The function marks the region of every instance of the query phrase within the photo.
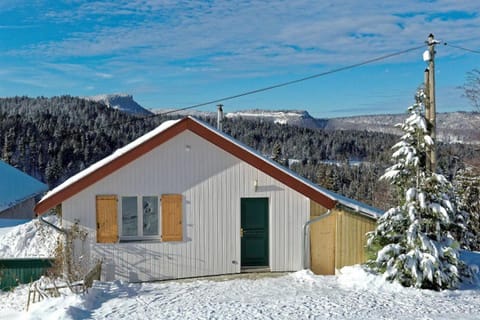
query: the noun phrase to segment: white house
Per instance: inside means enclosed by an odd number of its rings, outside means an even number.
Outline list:
[[[241,144],[229,136],[191,117],[167,122],[76,175],[48,193],[36,206],[36,213],[42,214],[54,208],[60,208],[66,229],[76,223],[80,229],[86,231],[86,238],[75,242],[74,251],[79,263],[88,264],[97,259],[103,259],[102,280],[121,279],[129,281],[144,281],[236,273],[240,273],[245,268],[259,267],[274,271],[294,271],[304,268],[304,255],[309,253],[304,238],[311,217],[318,208],[344,210],[374,221],[379,211],[325,190]],[[363,252],[363,233],[348,250],[352,252]]]

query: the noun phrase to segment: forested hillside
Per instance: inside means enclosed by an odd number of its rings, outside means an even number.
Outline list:
[[[163,116],[148,117],[141,119],[96,102],[68,96],[48,98],[38,98],[18,97],[0,99],[0,155],[2,159],[53,187],[84,168],[104,157],[141,135],[149,131],[168,118]],[[390,197],[386,184],[378,182],[378,178],[390,163],[391,147],[399,138],[389,134],[350,130],[336,131],[317,129],[309,129],[258,120],[245,120],[241,118],[225,119],[224,131],[253,148],[283,164],[290,164],[290,167],[301,175],[331,190],[381,208],[387,208]],[[475,157],[475,152],[472,147],[458,144],[439,145],[440,170],[451,176],[461,165],[463,160]],[[205,120],[215,124],[215,119],[209,118]]]
[[[13,165],[53,187],[79,171],[109,154],[115,150],[155,127],[162,119],[156,118],[139,121],[133,121],[135,117],[96,102],[68,96],[48,98],[39,98],[17,97],[0,99],[0,130],[1,158]]]
[[[247,121],[240,118],[226,119],[224,126],[224,131],[265,155],[270,156],[285,165],[290,162],[290,167],[300,175],[329,189],[343,195],[384,209],[389,207],[393,196],[386,182],[377,181],[384,172],[386,167],[390,166],[391,148],[398,140],[398,136],[376,132],[345,130],[339,130],[309,129],[263,121],[260,119],[255,121],[251,120]],[[438,170],[450,178],[463,166],[464,160],[478,158],[479,152],[473,145],[453,144],[439,144],[438,151]]]

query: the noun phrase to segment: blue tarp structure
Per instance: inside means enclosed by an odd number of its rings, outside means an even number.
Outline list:
[[[19,203],[42,193],[48,190],[48,186],[25,173],[0,160],[0,212],[12,207]]]

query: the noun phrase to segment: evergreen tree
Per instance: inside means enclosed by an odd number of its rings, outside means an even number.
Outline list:
[[[14,152],[15,144],[15,132],[14,128],[10,128],[4,138],[4,142],[2,150],[2,157],[1,157],[5,162],[10,163]]]
[[[277,162],[280,162],[281,156],[281,145],[277,140],[273,146],[271,158],[273,158],[271,159]]]
[[[457,172],[454,183],[456,188],[456,194],[459,210],[465,212],[466,219],[465,223],[466,227],[464,232],[458,232],[458,238],[464,248],[475,251],[480,251],[480,175],[473,167],[468,167]]]
[[[438,290],[457,287],[460,279],[459,266],[458,242],[453,238],[450,232],[457,217],[455,206],[450,200],[452,195],[452,186],[443,175],[425,170],[426,149],[434,143],[428,133],[423,107],[424,91],[419,89],[416,96],[416,103],[408,109],[409,116],[400,127],[404,133],[399,142],[393,147],[394,151],[392,158],[396,163],[386,170],[382,178],[391,182],[399,191],[400,205],[390,209],[379,219],[376,230],[369,234],[368,246],[376,252],[376,259],[369,262],[373,269],[383,273],[385,278],[392,281],[397,281],[403,285]]]

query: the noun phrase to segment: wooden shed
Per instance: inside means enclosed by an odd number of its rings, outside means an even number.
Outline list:
[[[308,240],[310,227],[316,227],[316,223],[310,223],[310,216],[318,213],[312,203],[329,212],[350,210],[374,222],[379,211],[326,190],[268,159],[229,136],[192,117],[167,122],[71,178],[48,193],[35,207],[39,215],[59,205],[65,229],[75,226],[84,236],[74,242],[74,265],[90,265],[100,258],[103,262],[102,275],[103,280],[121,279],[133,282],[224,274],[239,273],[248,268],[259,268],[272,271],[295,271],[308,267],[310,254]],[[346,245],[354,259],[334,260],[334,266],[340,266],[342,261],[360,263],[365,244],[355,241],[347,242],[337,237],[339,244],[335,244],[336,248]],[[330,252],[320,252],[321,259],[326,259]]]
[[[311,202],[311,221],[315,221],[310,226],[310,268],[315,274],[330,275],[335,274],[341,267],[352,265],[366,261],[365,250],[360,250],[359,246],[365,246],[366,242],[366,233],[374,230],[376,226],[376,219],[357,211],[353,211],[347,207],[343,207],[332,209],[327,217],[325,214],[327,210],[317,203]],[[351,248],[359,248],[354,250]]]

